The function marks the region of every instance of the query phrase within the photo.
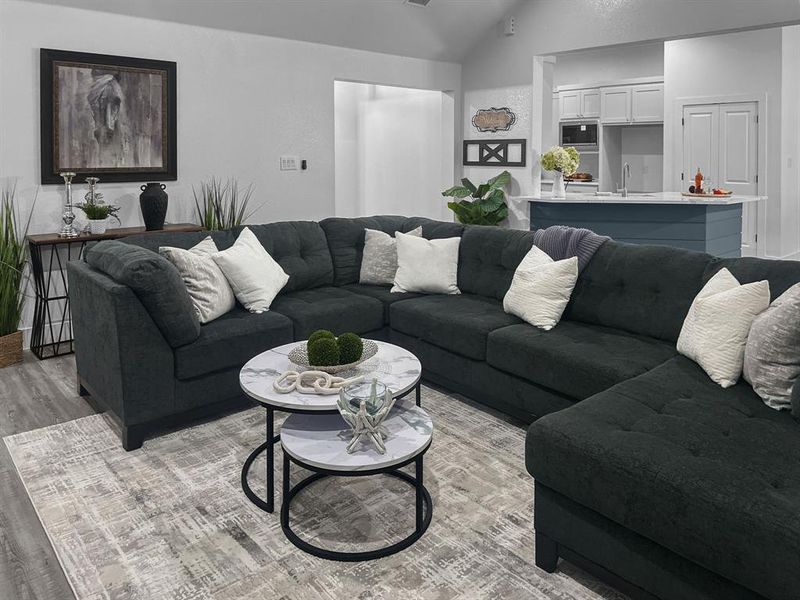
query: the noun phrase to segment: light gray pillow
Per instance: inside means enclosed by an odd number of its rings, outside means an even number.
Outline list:
[[[208,236],[195,246],[188,250],[172,247],[159,247],[159,253],[170,261],[177,269],[187,289],[200,323],[205,324],[219,317],[233,309],[235,305],[235,299],[234,294],[224,274],[211,257],[218,250],[212,238]]]
[[[365,228],[365,242],[361,267],[359,283],[373,285],[393,285],[398,266],[397,257],[396,238],[384,232]],[[422,227],[419,226],[406,234],[418,237],[422,237]]]
[[[744,378],[769,407],[776,409],[791,409],[792,388],[800,373],[800,283],[793,286],[772,302],[766,310],[756,317],[751,327],[745,348],[744,367]]]

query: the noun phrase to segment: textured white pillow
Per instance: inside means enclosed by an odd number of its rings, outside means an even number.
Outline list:
[[[745,347],[750,328],[756,316],[767,308],[770,302],[769,284],[765,280],[743,285],[724,267],[714,275],[696,296],[684,321],[677,343],[678,352],[697,362],[714,381],[725,388],[735,385],[742,372]]]
[[[568,303],[578,277],[578,257],[555,261],[540,248],[533,246],[516,269],[509,289],[503,300],[504,312],[517,316],[530,324],[548,331],[557,325]]]
[[[397,271],[397,259],[396,238],[382,231],[365,229],[365,241],[359,279],[360,284],[381,285],[392,285]],[[420,226],[408,232],[410,236],[422,237],[422,227]]]
[[[397,232],[396,237],[398,267],[391,292],[416,292],[440,294],[460,294],[457,284],[458,258],[460,242],[460,237],[431,240]]]
[[[275,297],[288,282],[289,277],[264,248],[249,228],[244,228],[231,248],[212,255],[213,259],[220,268],[229,282],[238,301],[249,311],[258,313],[267,311]]]
[[[174,247],[159,247],[159,253],[172,263],[177,269],[187,289],[200,323],[210,322],[233,309],[236,301],[234,294],[224,274],[211,256],[219,251],[212,238],[208,236],[198,244],[188,250]]]

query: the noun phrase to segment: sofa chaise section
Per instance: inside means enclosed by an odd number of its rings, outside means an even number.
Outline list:
[[[558,413],[541,418],[529,428],[526,452],[526,466],[537,483],[536,531],[559,541],[563,533],[539,511],[538,498],[544,487],[671,551],[764,597],[785,600],[797,597],[800,581],[800,424],[787,413],[769,409],[744,381],[726,390],[717,385],[692,361],[677,356],[649,372],[622,383]],[[595,541],[575,540],[572,550],[603,566],[608,556]],[[623,568],[621,574],[640,587],[649,587]]]

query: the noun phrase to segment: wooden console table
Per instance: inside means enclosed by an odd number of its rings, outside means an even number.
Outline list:
[[[183,223],[166,225],[163,230],[153,231],[146,231],[144,227],[129,227],[108,229],[106,233],[95,235],[85,233],[73,238],[62,238],[56,233],[27,235],[35,290],[35,302],[31,334],[30,349],[40,360],[74,352],[66,269],[66,262],[80,259],[87,243],[94,241],[117,239],[140,234],[158,234],[164,232],[189,232],[202,231],[203,227],[193,224]],[[43,255],[49,250],[48,266],[45,271]],[[65,256],[60,255],[62,249]]]

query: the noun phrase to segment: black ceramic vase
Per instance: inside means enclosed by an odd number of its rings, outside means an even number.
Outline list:
[[[140,203],[141,211],[145,225],[147,231],[163,229],[168,205],[168,194],[164,191],[166,186],[157,182],[151,182],[141,186]]]

